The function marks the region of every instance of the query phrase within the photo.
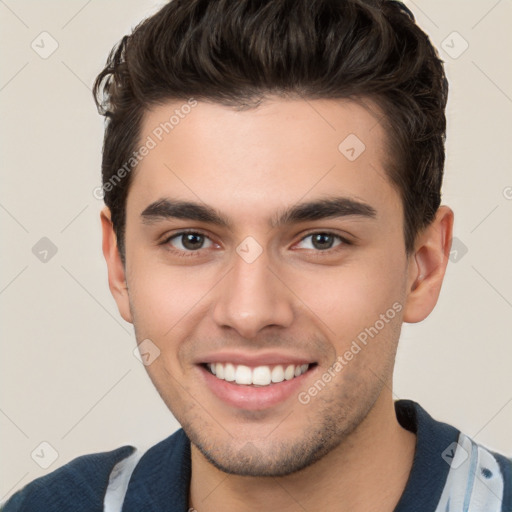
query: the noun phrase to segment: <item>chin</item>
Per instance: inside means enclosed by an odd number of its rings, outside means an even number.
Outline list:
[[[264,477],[275,477],[286,476],[300,471],[314,464],[336,448],[347,438],[357,425],[344,427],[328,419],[315,429],[311,429],[305,433],[304,428],[298,439],[276,439],[269,436],[252,441],[245,441],[226,435],[221,440],[203,430],[184,428],[192,444],[196,447],[206,460],[218,469],[225,473],[241,476]]]

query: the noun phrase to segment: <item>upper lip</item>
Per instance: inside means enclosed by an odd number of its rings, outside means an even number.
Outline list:
[[[249,367],[266,366],[283,364],[292,364],[297,365],[308,364],[312,364],[316,361],[311,357],[294,354],[290,354],[283,352],[259,352],[254,354],[229,351],[222,351],[204,355],[196,361],[199,364],[214,363],[232,363],[238,365],[244,365]]]

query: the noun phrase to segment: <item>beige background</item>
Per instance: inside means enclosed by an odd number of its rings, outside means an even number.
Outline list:
[[[1,449],[0,499],[32,480],[82,454],[110,450],[128,443],[146,447],[167,436],[178,427],[133,354],[135,344],[132,327],[121,319],[108,289],[105,264],[101,252],[99,212],[102,205],[91,193],[100,183],[100,155],[103,124],[93,105],[90,88],[112,45],[135,24],[162,4],[150,0],[74,1],[0,0],[2,69],[0,83],[2,156],[2,185],[0,193],[0,224],[3,239],[0,270],[0,297],[2,340],[0,413]],[[510,145],[512,110],[512,68],[508,57],[511,46],[512,3],[508,0],[417,0],[408,2],[419,23],[441,50],[451,85],[444,203],[451,205],[456,213],[455,235],[466,248],[450,265],[438,307],[425,323],[404,327],[397,363],[395,386],[396,397],[416,399],[435,417],[450,423],[487,446],[512,456],[512,338],[512,153]],[[31,251],[42,237],[50,238],[58,252],[44,264]],[[33,40],[39,52],[51,50],[50,36],[38,36],[45,30],[59,43],[56,51],[45,60],[30,47]],[[46,470],[37,465],[52,462],[52,449],[40,442],[48,442],[59,456]]]

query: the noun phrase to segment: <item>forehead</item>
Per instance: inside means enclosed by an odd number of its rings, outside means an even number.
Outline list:
[[[187,100],[170,102],[156,107],[144,116],[139,145],[151,147],[140,160],[134,175],[127,202],[141,210],[150,202],[168,196],[179,199],[199,201],[233,214],[243,215],[245,211],[264,213],[284,204],[288,205],[307,197],[343,194],[352,198],[379,203],[387,198],[396,202],[397,194],[388,179],[384,167],[387,156],[385,132],[380,122],[382,116],[375,104],[366,100],[363,104],[348,100],[296,100],[269,98],[256,108],[241,110],[213,103]]]

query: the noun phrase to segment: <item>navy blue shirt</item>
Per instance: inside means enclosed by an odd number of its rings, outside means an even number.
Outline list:
[[[62,467],[45,476],[35,480],[13,495],[3,507],[1,512],[64,512],[93,512],[107,510],[118,510],[124,512],[187,512],[191,469],[190,442],[181,428],[172,435],[149,449],[138,460],[134,457],[136,450],[131,446],[125,446],[113,451],[79,457]],[[482,447],[450,425],[433,420],[417,403],[407,400],[400,400],[394,403],[399,424],[417,435],[415,454],[412,469],[404,491],[394,512],[512,512],[512,460]],[[104,507],[106,496],[113,490],[120,494],[118,508]],[[124,471],[127,489],[123,490],[116,479]],[[131,458],[134,469],[126,470],[122,465]]]

